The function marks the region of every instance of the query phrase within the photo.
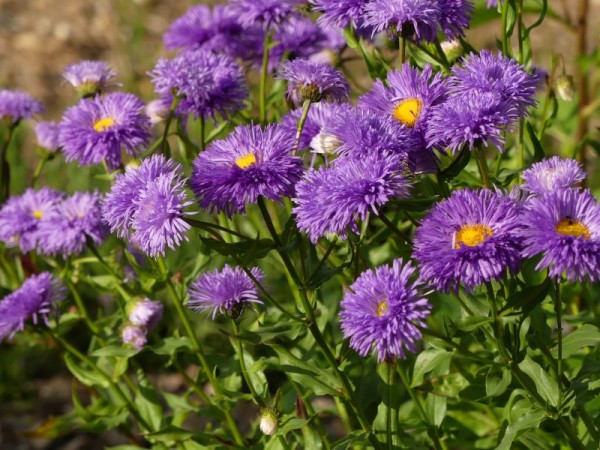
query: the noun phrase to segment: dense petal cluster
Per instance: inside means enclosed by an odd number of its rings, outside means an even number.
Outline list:
[[[15,90],[0,89],[0,120],[5,120],[12,124],[16,123],[23,119],[30,119],[36,114],[44,113],[44,108],[42,104],[36,100],[29,94],[23,91]]]
[[[185,180],[181,174],[181,166],[161,155],[155,155],[143,161],[140,167],[128,167],[127,172],[117,176],[110,192],[106,195],[103,205],[103,219],[109,226],[111,232],[115,232],[121,237],[128,237],[146,253],[154,257],[164,253],[167,246],[172,249],[176,248],[182,241],[188,239],[185,235],[190,226],[184,221],[184,208],[190,205],[185,193]]]
[[[148,298],[142,300],[135,303],[129,314],[128,318],[130,323],[136,326],[141,327],[147,331],[151,331],[162,318],[164,307],[159,301],[153,301]]]
[[[521,187],[525,191],[534,194],[540,195],[554,191],[572,187],[585,179],[586,175],[580,163],[574,159],[564,159],[556,156],[551,158],[535,163],[528,169],[523,172],[522,177],[524,182]]]
[[[331,168],[310,169],[297,186],[294,211],[298,228],[306,233],[314,244],[320,237],[328,233],[336,233],[345,239],[348,229],[358,234],[357,220],[364,220],[369,212],[378,215],[381,207],[394,197],[408,197],[409,181],[404,177],[401,160],[398,156],[373,153],[357,158],[339,158]]]
[[[105,90],[109,87],[119,85],[113,81],[117,74],[107,63],[101,61],[85,60],[70,65],[65,68],[63,72],[63,78],[75,88],[82,97],[92,96]]]
[[[51,308],[54,303],[64,298],[64,289],[61,283],[48,272],[43,272],[39,274],[31,276],[23,283],[21,287],[5,297],[0,302],[0,341],[11,338],[18,332],[23,330],[27,321],[30,320],[37,325],[40,319],[45,322],[51,311]]]
[[[319,22],[328,27],[332,27],[343,28],[351,24],[355,28],[361,28],[364,22],[364,10],[369,0],[310,0],[314,6],[314,10],[321,12],[323,14],[318,18]]]
[[[473,2],[469,0],[438,0],[441,12],[440,27],[449,39],[453,39],[464,35],[464,30],[469,27],[469,23],[474,10]]]
[[[173,99],[173,93],[180,97],[176,112],[184,118],[190,115],[200,118],[215,118],[217,114],[225,118],[243,108],[248,95],[248,89],[243,72],[235,60],[225,54],[217,54],[201,50],[185,50],[172,59],[161,58],[150,75],[156,92],[165,106],[170,109]]]
[[[323,100],[327,100],[340,102],[348,98],[350,90],[350,86],[343,76],[338,70],[327,64],[303,59],[296,59],[292,61],[288,61],[282,65],[279,74],[280,79],[286,80],[288,84],[287,93],[288,97],[296,102],[301,102],[307,100],[314,102],[319,102]]]
[[[251,278],[240,268],[235,268],[225,265],[222,269],[204,273],[189,286],[189,298],[188,307],[199,312],[210,311],[212,319],[216,318],[217,313],[226,315],[234,318],[240,315],[247,303],[262,303],[259,297],[257,288]],[[257,281],[261,282],[265,276],[259,268],[253,268],[249,271]]]
[[[436,38],[442,14],[438,0],[370,0],[365,6],[365,23],[373,27],[374,32],[388,31],[400,35],[407,38],[414,36],[417,41],[426,41],[433,42]]]
[[[139,98],[132,94],[119,92],[115,92],[89,99],[82,99],[78,104],[67,109],[60,123],[60,129],[59,142],[68,161],[78,161],[80,165],[98,164],[104,161],[112,169],[118,168],[122,163],[122,150],[133,156],[137,155],[146,144],[151,137],[149,119],[144,113],[144,104]]]
[[[294,14],[295,6],[300,2],[297,0],[231,0],[231,7],[233,12],[238,15],[241,24],[246,28],[250,28],[256,25],[260,26],[264,29],[276,29],[282,25],[290,16]]]
[[[416,231],[414,242],[414,256],[418,260],[421,276],[437,289],[444,292],[457,291],[461,283],[468,290],[488,281],[500,279],[509,270],[513,272],[518,269],[521,259],[521,239],[516,235],[521,226],[518,207],[516,201],[508,195],[485,189],[478,191],[463,189],[452,192],[451,196],[434,206]]]
[[[293,194],[295,185],[303,173],[302,161],[299,157],[291,155],[295,145],[294,135],[286,132],[281,126],[269,126],[262,130],[260,126],[239,126],[225,139],[214,142],[194,160],[194,166],[191,178],[191,189],[198,198],[201,207],[213,210],[224,211],[229,215],[239,212],[244,212],[246,203],[256,203],[260,195],[275,201]]]
[[[527,257],[542,256],[537,266],[538,270],[548,268],[549,277],[560,279],[563,275],[570,281],[583,281],[587,279],[593,282],[600,279],[600,205],[588,190],[584,191],[573,188],[567,188],[530,198],[525,204],[525,210],[521,219],[524,226],[519,235],[523,240],[524,248],[523,255]]]
[[[397,358],[405,358],[406,351],[417,352],[417,342],[423,338],[419,327],[425,327],[425,320],[429,316],[431,307],[422,291],[423,284],[420,279],[414,280],[416,270],[410,263],[406,263],[401,259],[396,259],[391,266],[381,266],[376,269],[363,272],[350,287],[350,292],[346,293],[341,303],[340,322],[344,337],[350,341],[350,346],[362,356],[366,356],[376,351],[379,361],[392,361]]]
[[[59,139],[60,127],[56,122],[48,121],[36,123],[34,127],[38,145],[48,151],[52,152],[56,151],[59,147]]]

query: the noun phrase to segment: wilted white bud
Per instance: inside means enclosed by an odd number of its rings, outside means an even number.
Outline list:
[[[453,40],[451,41],[445,41],[441,43],[442,49],[448,61],[448,62],[452,63],[458,59],[459,57],[463,55],[463,48],[461,43],[457,40]]]
[[[169,108],[165,106],[161,100],[154,100],[149,102],[146,106],[145,111],[150,120],[153,125],[161,122],[165,120],[169,113]]]
[[[572,101],[574,97],[574,84],[573,77],[569,75],[563,74],[556,79],[556,92],[559,98],[565,101]]]
[[[338,146],[338,142],[336,138],[329,134],[325,133],[321,130],[318,134],[313,137],[310,143],[310,147],[313,153],[326,154],[332,153],[334,149]]]
[[[277,430],[278,426],[278,418],[275,410],[271,408],[267,408],[262,410],[260,418],[260,429],[264,434],[269,436],[274,435]]]

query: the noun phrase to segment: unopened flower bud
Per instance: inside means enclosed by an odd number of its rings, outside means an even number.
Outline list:
[[[556,79],[556,92],[559,98],[565,101],[572,101],[574,97],[574,84],[573,77],[569,75],[563,74]]]
[[[153,125],[164,121],[169,113],[169,107],[164,104],[161,100],[157,99],[149,102],[145,108],[146,115],[149,117],[150,121]]]
[[[274,435],[277,430],[278,426],[278,418],[275,410],[271,408],[266,408],[261,412],[260,421],[260,429],[264,434],[269,436]]]
[[[129,314],[129,320],[132,324],[143,328],[149,332],[161,319],[163,314],[163,305],[157,301],[152,301],[146,297],[145,299],[136,303],[131,310]]]
[[[458,59],[459,57],[463,55],[463,48],[461,43],[457,40],[453,40],[451,41],[445,41],[441,43],[442,49],[448,61],[448,62],[452,63]]]
[[[122,337],[123,343],[132,345],[136,350],[141,350],[145,345],[147,341],[146,335],[144,331],[140,328],[136,326],[132,325],[128,325],[123,329],[122,333]]]
[[[334,150],[339,144],[338,140],[332,135],[324,132],[321,130],[318,134],[313,137],[310,143],[310,147],[313,153],[326,154],[331,154]]]

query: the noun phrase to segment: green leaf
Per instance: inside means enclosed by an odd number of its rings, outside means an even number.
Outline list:
[[[433,424],[437,427],[441,426],[443,421],[446,416],[447,408],[447,397],[431,393],[427,395],[425,402],[425,410],[430,421]]]
[[[265,364],[263,360],[255,361],[251,355],[246,350],[243,354],[249,382],[253,384],[254,389],[258,396],[265,400],[267,399],[268,389],[268,385],[267,380],[263,371]]]
[[[527,121],[526,128],[530,139],[534,149],[533,160],[532,158],[532,163],[538,162],[544,159],[546,155],[540,142],[531,123]]]
[[[283,420],[280,427],[277,430],[277,434],[280,434],[284,436],[289,432],[293,430],[299,429],[307,425],[309,421],[295,417],[291,416],[288,418]]]
[[[505,431],[501,441],[496,450],[511,450],[513,441],[519,436],[530,430],[538,428],[546,413],[542,410],[533,409],[523,414],[518,416],[515,421],[509,424]]]
[[[118,345],[111,345],[104,347],[100,348],[91,353],[91,356],[102,357],[120,357],[127,358],[132,356],[138,353],[138,350],[129,347],[125,347]]]
[[[522,309],[523,313],[527,313],[531,311],[547,297],[551,286],[551,283],[549,279],[545,279],[543,283],[535,286],[528,286],[518,292],[512,294],[508,297],[506,305],[499,311],[502,313],[512,309]]]
[[[295,339],[304,327],[304,325],[299,323],[283,323],[267,327],[262,327],[252,331],[242,329],[238,335],[232,335],[233,338],[247,341],[253,344],[261,344],[277,339],[284,338]]]
[[[584,346],[597,346],[600,342],[600,331],[596,326],[589,324],[585,324],[578,329],[572,332],[563,338],[563,350],[562,354],[563,358],[567,358],[575,353]],[[558,357],[558,348],[556,345],[551,351],[554,358]]]
[[[140,370],[137,371],[138,379],[138,389],[135,396],[134,402],[140,415],[147,422],[150,427],[150,431],[156,431],[160,429],[164,412],[159,398],[155,389],[148,381],[144,373]]]
[[[190,339],[187,337],[167,337],[161,341],[157,344],[151,347],[151,349],[155,354],[162,355],[172,356],[180,350],[191,349],[192,345]]]
[[[531,378],[539,394],[551,405],[557,407],[559,400],[559,392],[557,382],[551,379],[547,372],[536,362],[528,356],[518,364],[520,369]]]
[[[486,395],[489,397],[495,397],[500,395],[504,393],[510,384],[512,379],[511,371],[503,368],[499,370],[493,367],[489,371],[486,377]]]
[[[471,158],[471,151],[468,146],[464,146],[458,155],[450,165],[445,169],[441,172],[440,177],[443,180],[448,181],[456,177],[466,167],[469,162]]]
[[[275,243],[270,239],[257,239],[234,243],[228,243],[218,240],[201,236],[199,237],[205,245],[211,249],[224,256],[236,256],[241,260],[242,264],[246,265],[258,259],[264,258],[271,250],[276,248]]]
[[[71,355],[67,353],[64,356],[64,360],[68,369],[79,381],[85,385],[92,387],[101,386],[99,387],[107,388],[109,387],[109,383],[107,379],[89,367],[85,369],[77,363],[75,361]]]
[[[354,431],[350,433],[345,437],[333,443],[332,450],[345,450],[352,447],[352,445],[359,444],[368,444],[368,435],[365,431],[359,430],[361,431]]]
[[[491,321],[491,317],[475,316],[467,316],[469,317],[464,317],[453,323],[454,328],[463,331],[472,331],[477,329]]]
[[[434,371],[438,374],[444,373],[448,371],[450,363],[452,357],[452,353],[441,349],[427,349],[419,354],[414,365],[411,387],[414,387],[422,385],[425,374]]]
[[[391,204],[398,207],[400,210],[412,212],[423,212],[429,210],[433,204],[434,204],[441,198],[438,196],[432,196],[434,197],[420,198],[398,199],[394,199],[389,202]]]

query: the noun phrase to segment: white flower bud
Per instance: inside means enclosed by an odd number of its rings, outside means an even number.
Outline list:
[[[556,79],[556,92],[558,97],[565,101],[572,101],[574,97],[574,84],[573,77],[569,75],[563,74]]]
[[[276,412],[272,408],[268,408],[261,411],[260,422],[260,429],[264,434],[269,436],[274,435],[277,430],[278,426],[278,420]]]
[[[442,49],[448,61],[448,62],[452,63],[458,59],[459,57],[463,55],[463,48],[461,43],[457,40],[453,40],[451,41],[445,41],[441,43]]]

